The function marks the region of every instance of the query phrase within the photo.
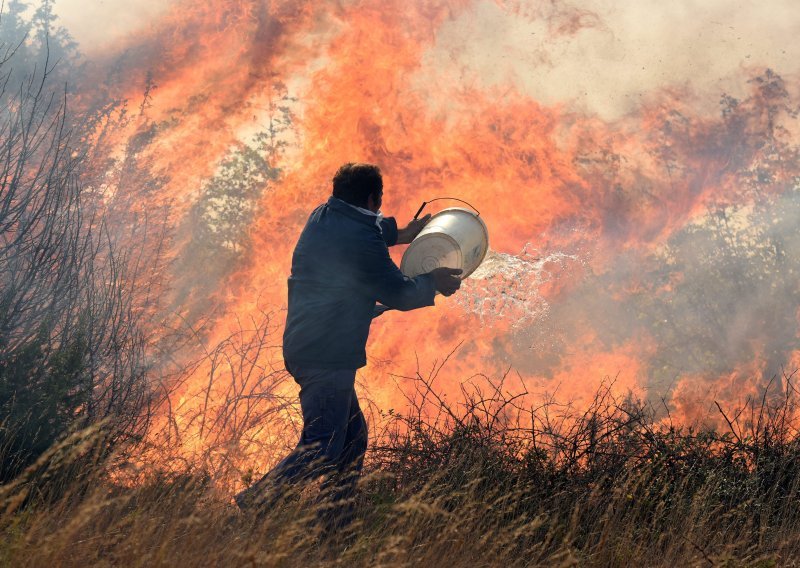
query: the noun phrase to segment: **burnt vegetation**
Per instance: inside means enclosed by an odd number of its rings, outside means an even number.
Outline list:
[[[269,311],[256,314],[229,337],[209,347],[202,332],[202,297],[246,258],[251,245],[246,229],[256,215],[259,191],[278,179],[280,173],[266,156],[281,150],[275,133],[290,127],[290,111],[276,106],[278,121],[248,144],[235,147],[203,187],[184,227],[182,260],[173,259],[168,203],[155,198],[166,180],[152,173],[143,151],[158,125],[144,120],[117,157],[104,145],[115,129],[132,119],[125,101],[75,106],[65,78],[82,72],[70,38],[55,30],[47,2],[31,22],[22,18],[25,5],[12,1],[1,22],[0,88],[0,565],[309,565],[677,565],[788,566],[800,555],[800,444],[797,376],[787,367],[796,345],[799,261],[797,151],[781,122],[796,115],[782,79],[768,71],[752,79],[753,95],[743,102],[725,96],[711,139],[746,139],[751,146],[731,146],[729,162],[746,163],[732,174],[751,199],[746,206],[719,202],[700,223],[684,228],[649,260],[657,268],[643,276],[653,287],[613,313],[618,321],[650,330],[662,348],[663,367],[648,369],[655,379],[674,375],[676,360],[689,372],[728,372],[728,361],[756,356],[745,329],[766,338],[767,370],[753,379],[758,388],[735,405],[717,401],[707,426],[673,421],[671,400],[618,395],[613,380],[607,380],[588,405],[574,406],[519,390],[513,376],[468,378],[458,397],[446,397],[437,384],[447,357],[430,372],[395,378],[408,403],[395,413],[373,409],[373,442],[356,501],[356,522],[336,538],[321,539],[314,521],[314,501],[300,491],[257,518],[240,514],[230,503],[231,492],[259,474],[248,467],[258,455],[279,455],[295,435],[296,403],[282,393],[287,374],[271,361],[277,328]],[[207,263],[217,260],[207,281],[179,286],[171,300],[181,317],[165,318],[161,297],[171,271],[182,262]],[[671,148],[672,141],[692,133],[690,121],[678,113],[667,113],[658,143],[665,166],[677,173],[686,161]],[[600,275],[585,284],[606,306],[615,305],[613,275]],[[187,380],[201,371],[208,380],[198,392],[188,392]],[[189,444],[200,449],[190,458],[180,451]],[[190,358],[175,355],[189,347],[200,355]],[[151,85],[137,111],[144,115]],[[195,409],[190,416],[172,403]]]

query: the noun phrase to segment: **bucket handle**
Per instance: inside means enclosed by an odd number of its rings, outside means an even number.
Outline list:
[[[422,212],[425,207],[429,204],[435,201],[442,200],[453,200],[458,201],[472,208],[479,217],[481,213],[473,206],[469,203],[459,198],[451,197],[438,197],[427,201],[424,201],[412,219],[416,220]]]

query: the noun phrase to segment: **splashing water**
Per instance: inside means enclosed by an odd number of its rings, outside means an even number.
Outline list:
[[[519,254],[514,255],[490,250],[483,262],[469,278],[465,281],[461,290],[456,296],[458,304],[466,311],[478,316],[482,324],[491,326],[500,321],[511,321],[511,328],[516,330],[547,318],[550,306],[541,291],[555,282],[562,273],[579,260],[577,256],[560,252],[542,253],[527,243]]]

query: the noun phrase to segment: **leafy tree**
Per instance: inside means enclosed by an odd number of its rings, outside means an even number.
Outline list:
[[[273,165],[288,144],[287,139],[291,132],[292,120],[290,108],[282,104],[271,104],[269,121],[266,128],[253,136],[250,141],[235,143],[219,164],[215,175],[203,184],[187,218],[185,231],[190,235],[188,243],[180,253],[174,269],[179,285],[174,304],[186,311],[190,321],[206,310],[209,299],[219,288],[220,283],[247,257],[251,246],[249,231],[258,214],[258,205],[280,176],[280,170]],[[282,85],[278,84],[274,87],[280,95],[279,101],[289,100]],[[203,278],[185,278],[197,272],[197,267],[202,267]]]

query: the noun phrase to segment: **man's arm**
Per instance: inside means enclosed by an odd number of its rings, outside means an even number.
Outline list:
[[[389,255],[386,243],[375,232],[374,236],[366,241],[358,255],[356,285],[364,292],[368,294],[387,307],[404,311],[410,310],[426,306],[434,305],[434,298],[436,290],[436,284],[432,275],[426,274],[411,278],[406,277],[392,260]]]
[[[461,280],[458,276],[462,273],[462,269],[454,269],[446,267],[439,267],[424,276],[431,276],[434,282],[434,286],[435,290],[445,296],[449,296],[453,294],[460,288]],[[373,319],[392,309],[382,304],[377,304],[374,309],[373,314]]]
[[[398,229],[396,220],[392,217],[385,217],[380,220],[380,225],[383,239],[387,247],[392,246],[398,243]]]
[[[410,221],[406,227],[398,228],[396,220],[392,217],[385,217],[380,222],[383,238],[387,246],[393,246],[396,244],[410,244],[424,227],[430,219],[432,215],[428,214],[423,217]]]
[[[397,240],[397,244],[410,244],[426,225],[431,218],[431,214],[426,214],[425,216],[419,219],[412,219],[406,227],[397,230],[398,235]]]

